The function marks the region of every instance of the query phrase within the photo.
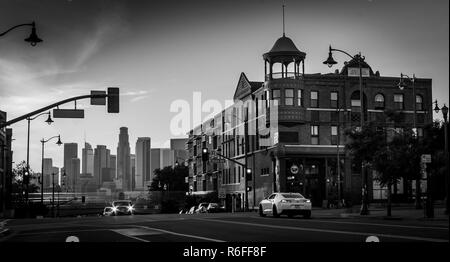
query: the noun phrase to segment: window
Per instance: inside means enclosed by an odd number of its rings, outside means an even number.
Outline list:
[[[318,92],[316,91],[311,91],[311,95],[310,93],[311,99],[311,107],[317,108],[318,106]]]
[[[292,106],[294,105],[294,90],[292,89],[285,89],[285,105]]]
[[[273,91],[272,89],[272,94],[273,104],[274,106],[278,106],[280,103],[280,90],[278,89],[274,89]]]
[[[360,107],[361,105],[360,99],[359,98],[357,99],[351,99],[351,106],[354,107]]]
[[[303,90],[298,90],[298,95],[297,100],[298,102],[298,106],[303,106],[301,107],[305,106],[303,104]]]
[[[418,110],[422,111],[423,109],[423,99],[421,95],[416,95],[416,110]]]
[[[331,126],[331,144],[336,145],[337,145],[338,131],[338,127],[336,126]]]
[[[404,109],[404,103],[403,94],[394,94],[394,99],[395,109],[402,110]]]
[[[336,91],[334,91],[330,93],[330,107],[333,108],[338,108],[338,92]]]
[[[380,94],[377,94],[375,97],[375,109],[384,109],[385,105],[385,102],[384,95]]]
[[[311,126],[311,144],[314,145],[318,145],[319,143],[319,126],[315,125]]]
[[[361,107],[361,103],[360,99],[361,101],[360,92],[358,91],[354,91],[351,95],[350,100],[351,98],[351,107]]]
[[[218,138],[216,135],[212,138],[213,149],[217,149],[218,147],[218,142],[217,144]]]

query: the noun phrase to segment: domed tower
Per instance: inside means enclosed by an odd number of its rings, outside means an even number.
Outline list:
[[[263,55],[263,58],[265,62],[265,80],[268,81],[274,79],[298,79],[304,72],[304,60],[306,56],[306,53],[299,50],[290,38],[285,36],[283,32],[283,36],[277,40],[271,50]],[[278,62],[281,66],[281,71],[274,72],[274,67]],[[300,75],[300,64],[302,64],[302,72]],[[269,66],[269,69],[266,67]]]

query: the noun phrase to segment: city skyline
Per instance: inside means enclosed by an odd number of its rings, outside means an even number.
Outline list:
[[[78,106],[85,109],[86,119],[56,119],[50,127],[39,118],[31,123],[30,163],[34,170],[40,170],[39,139],[61,133],[62,142],[75,142],[81,145],[84,139],[115,148],[116,130],[122,125],[130,128],[130,142],[144,136],[152,137],[152,144],[157,148],[168,147],[170,137],[169,122],[175,114],[170,111],[170,103],[177,99],[191,100],[194,91],[202,92],[202,100],[230,98],[237,77],[243,70],[251,80],[262,81],[264,64],[261,56],[271,48],[274,40],[281,36],[281,1],[215,2],[209,5],[202,1],[177,4],[175,9],[173,3],[148,3],[144,2],[126,3],[112,1],[106,4],[95,1],[88,3],[54,1],[44,9],[37,7],[38,3],[5,1],[0,4],[3,20],[2,28],[36,19],[38,33],[45,41],[32,49],[22,41],[23,32],[16,32],[2,39],[0,53],[1,72],[0,103],[10,119],[49,103],[71,96],[87,93],[91,90],[103,90],[110,86],[121,87],[121,113],[116,115],[106,114],[104,107],[90,106],[88,101],[80,102]],[[328,73],[342,67],[346,57],[338,55],[334,58],[340,63],[330,70],[323,64],[329,44],[354,54],[361,51],[371,65],[382,74],[396,77],[403,73],[433,80],[433,98],[448,105],[448,1],[369,1],[347,1],[336,3],[331,1],[307,2],[286,1],[286,33],[307,56],[305,61],[306,73]],[[16,163],[26,159],[26,122],[12,125],[14,159]],[[48,145],[45,156],[52,157],[56,166],[63,166],[60,148]],[[67,22],[80,16],[76,23]],[[130,143],[131,151],[134,151],[134,143]],[[147,112],[144,117],[136,112]],[[242,46],[242,41],[252,44]],[[182,12],[185,20],[179,20]],[[414,35],[408,32],[414,28]],[[69,47],[74,51],[67,53]],[[103,120],[100,125],[97,119]]]

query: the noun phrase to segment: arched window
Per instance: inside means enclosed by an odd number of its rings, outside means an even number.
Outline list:
[[[380,93],[375,96],[375,109],[384,109],[385,105],[385,99],[383,94]]]
[[[352,93],[351,98],[351,106],[354,107],[360,107],[361,105],[360,96],[359,91],[356,91]]]
[[[420,95],[416,95],[416,110],[418,110],[422,111],[423,109],[423,97]]]

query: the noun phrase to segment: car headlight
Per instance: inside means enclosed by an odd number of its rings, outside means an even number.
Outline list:
[[[304,202],[309,203],[310,203],[312,202],[308,199]]]
[[[118,210],[117,207],[112,207],[112,211],[115,212],[119,211]]]
[[[284,199],[283,199],[279,202],[283,203],[287,203],[288,201]]]
[[[134,209],[134,207],[132,206],[128,206],[128,211],[133,211]]]

